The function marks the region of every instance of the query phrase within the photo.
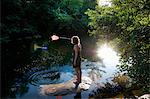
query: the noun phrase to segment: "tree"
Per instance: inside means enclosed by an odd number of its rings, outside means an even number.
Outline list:
[[[6,0],[2,0],[2,26],[1,24],[2,31],[2,35],[0,39],[1,42],[7,42],[21,38],[22,39],[26,37],[34,38],[39,34],[42,38],[47,39],[49,35],[53,34],[54,33],[69,35],[68,33],[77,32],[81,33],[86,33],[87,29],[87,25],[88,21],[87,16],[83,13],[87,10],[87,6],[91,7],[92,9],[95,5],[95,3],[90,3],[94,1],[90,0],[54,0]]]
[[[103,41],[107,39],[107,41],[113,41],[113,44],[116,45],[121,57],[120,62],[122,63],[119,66],[120,71],[127,71],[129,76],[135,81],[137,85],[141,86],[148,91],[149,91],[150,85],[150,72],[149,62],[150,64],[149,55],[150,43],[149,45],[150,38],[149,40],[150,32],[150,10],[149,12],[150,6],[150,1],[148,0],[140,0],[142,1],[136,0],[114,0],[112,1],[112,5],[111,7],[103,6],[96,6],[96,10],[88,10],[86,13],[89,17],[90,20],[89,25],[91,28],[90,34],[93,35],[99,36],[101,40],[99,41]]]

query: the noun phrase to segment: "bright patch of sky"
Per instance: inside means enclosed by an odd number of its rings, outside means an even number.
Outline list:
[[[101,6],[109,6],[110,8],[111,4],[111,1],[109,0],[98,0],[98,5]]]

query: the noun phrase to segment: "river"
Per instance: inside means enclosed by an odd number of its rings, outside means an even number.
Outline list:
[[[34,48],[33,47],[35,47],[35,44],[32,44],[32,53],[33,52],[31,57],[30,58],[32,61],[22,67],[16,68],[14,70],[17,74],[12,78],[10,87],[8,87],[9,92],[7,97],[9,98],[26,99],[31,99],[29,98],[38,99],[55,99],[59,97],[57,96],[49,95],[45,95],[41,94],[41,85],[58,84],[66,82],[70,80],[74,77],[75,73],[73,66],[72,68],[71,59],[71,52],[69,51],[72,47],[67,43],[66,45],[60,46],[56,42],[51,44],[51,45],[50,45],[46,43],[40,46],[36,43],[36,48]],[[104,61],[93,61],[89,59],[84,58],[82,61],[81,65],[82,71],[82,76],[84,76],[88,77],[93,81],[91,85],[87,88],[89,90],[85,90],[80,93],[67,93],[64,95],[59,96],[64,99],[70,99],[78,97],[83,98],[88,98],[91,93],[95,90],[103,86],[103,83],[109,82],[111,83],[112,78],[116,72],[117,70],[116,66],[119,62],[118,58],[112,58],[113,57],[117,57],[115,52],[111,49],[108,47],[104,46],[102,47],[97,49],[97,52],[98,56]],[[105,52],[102,52],[107,50],[107,54],[103,55],[98,55]],[[57,47],[51,46],[53,45],[56,43]],[[68,48],[64,47],[68,45]],[[40,48],[44,46],[44,49]],[[111,58],[110,60],[110,55],[112,55]]]

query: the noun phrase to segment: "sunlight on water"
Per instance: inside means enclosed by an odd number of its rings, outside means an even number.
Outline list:
[[[98,47],[97,53],[98,57],[99,57],[103,60],[104,64],[109,64],[113,65],[111,64],[116,65],[119,63],[119,57],[115,51],[106,44],[102,45],[99,49]]]
[[[119,57],[117,52],[116,52],[110,47],[106,44],[102,45],[102,46],[98,48],[97,53],[98,57],[100,57],[103,61],[104,66],[105,64],[105,68],[103,69],[106,73],[102,75],[101,81],[104,82],[108,82],[106,81],[111,82],[111,78],[110,80],[109,78],[113,77],[114,73],[117,71],[117,67],[116,66],[120,64],[119,62],[119,58],[121,57]]]

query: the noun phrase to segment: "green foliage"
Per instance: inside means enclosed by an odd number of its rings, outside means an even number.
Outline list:
[[[118,66],[121,71],[127,71],[129,76],[139,85],[143,86],[147,91],[149,91],[150,85],[150,74],[149,69],[150,71],[149,62],[150,64],[149,55],[150,43],[149,45],[150,38],[149,40],[150,34],[150,10],[149,12],[150,6],[150,1],[148,0],[140,0],[142,1],[136,0],[114,0],[112,1],[112,5],[111,7],[103,6],[102,7],[96,6],[96,10],[89,10],[85,13],[89,16],[90,21],[89,25],[91,28],[90,34],[98,36],[100,39],[99,41],[103,42],[107,40],[108,41],[112,41],[116,43],[113,43],[117,48],[119,52],[121,55],[121,65]]]
[[[47,39],[49,38],[48,36],[54,33],[63,33],[66,35],[71,32],[79,32],[84,30],[85,32],[87,29],[87,25],[88,21],[87,16],[83,13],[87,10],[87,6],[93,7],[96,5],[90,0],[89,1],[83,0],[35,0],[2,0],[2,20],[1,24],[2,31],[1,42],[8,42],[12,40],[16,40],[19,38],[23,38],[27,36],[34,37],[32,36],[39,35]]]

